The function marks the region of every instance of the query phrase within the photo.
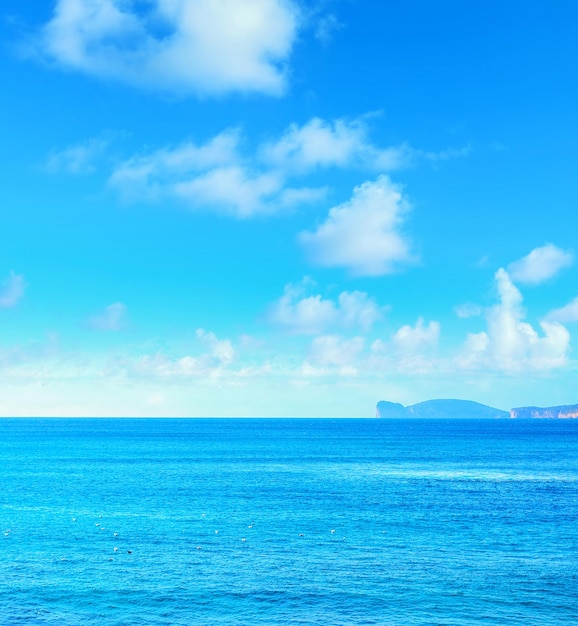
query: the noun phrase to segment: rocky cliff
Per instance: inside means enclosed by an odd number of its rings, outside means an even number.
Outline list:
[[[386,401],[378,401],[376,409],[376,417],[401,418],[412,417],[408,413],[408,409],[403,405],[399,403],[390,402]]]
[[[516,419],[525,419],[529,418],[536,419],[574,419],[578,418],[578,404],[572,405],[565,405],[541,408],[542,407],[524,407],[514,408],[510,410],[510,417]]]
[[[463,400],[449,399],[441,399],[439,400],[432,400],[408,406],[397,403],[382,401],[377,403],[376,417],[385,418],[473,418],[477,419],[484,418],[509,418],[508,412],[475,402]]]

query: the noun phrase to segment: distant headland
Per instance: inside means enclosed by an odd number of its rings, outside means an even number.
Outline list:
[[[513,408],[509,411],[502,410],[476,402],[456,399],[431,400],[407,406],[395,402],[379,401],[376,408],[376,417],[381,418],[455,418],[498,419],[509,418],[516,419],[571,419],[578,418],[578,404],[549,407],[523,407]]]

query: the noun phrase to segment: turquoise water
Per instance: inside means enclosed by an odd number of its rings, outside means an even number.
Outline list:
[[[366,420],[13,420],[0,420],[0,624],[191,625],[318,624],[337,625],[553,625],[578,623],[578,421]]]

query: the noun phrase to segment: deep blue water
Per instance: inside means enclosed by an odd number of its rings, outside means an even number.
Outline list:
[[[198,419],[192,420],[4,420],[0,420],[0,624],[103,625],[253,625],[262,624],[507,626],[578,624],[578,421],[562,421]]]

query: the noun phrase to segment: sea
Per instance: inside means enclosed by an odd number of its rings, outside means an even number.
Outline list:
[[[269,625],[530,626],[578,624],[578,420],[223,419],[1,419],[0,424],[0,623],[10,625],[97,626],[162,625]]]

